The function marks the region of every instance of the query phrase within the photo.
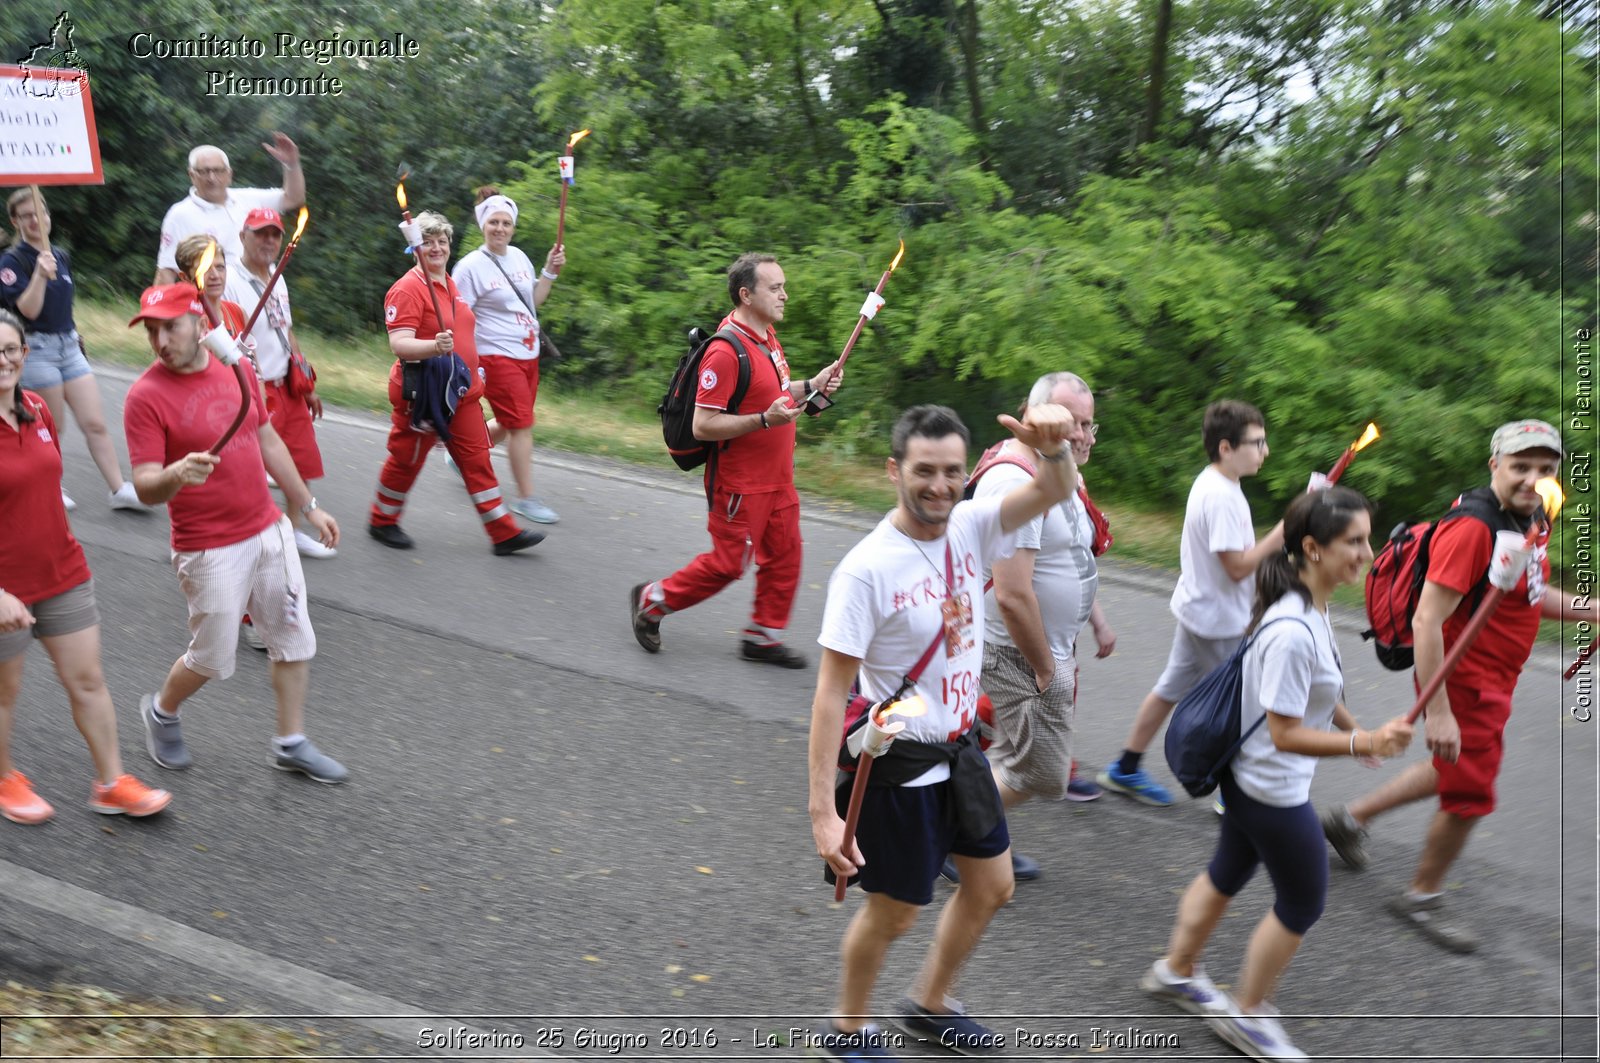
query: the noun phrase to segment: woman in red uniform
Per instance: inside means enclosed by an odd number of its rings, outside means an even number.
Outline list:
[[[411,549],[415,542],[398,525],[409,492],[437,438],[443,438],[450,456],[454,459],[496,555],[507,555],[540,543],[544,534],[520,528],[505,504],[489,455],[490,441],[479,400],[485,392],[476,350],[474,314],[447,272],[454,227],[440,214],[425,211],[416,217],[423,239],[417,251],[418,264],[395,282],[385,297],[385,319],[390,347],[397,359],[389,378],[389,397],[394,410],[385,459],[369,521],[369,535],[394,549]],[[427,364],[429,360],[453,353],[466,368],[465,388],[441,431],[413,424],[413,403],[404,397],[405,363],[422,363],[425,390],[447,385],[448,363]]]
[[[75,724],[88,743],[97,778],[89,801],[91,809],[104,813],[148,816],[166,807],[172,796],[122,772],[115,715],[101,667],[99,618],[91,574],[81,547],[70,532],[59,489],[62,466],[56,427],[44,399],[20,386],[21,368],[27,353],[22,320],[0,309],[0,526],[6,528],[6,548],[0,552],[0,814],[17,823],[39,823],[53,816],[54,809],[33,791],[30,781],[11,764],[10,737],[28,643],[36,638],[44,644],[70,701]]]

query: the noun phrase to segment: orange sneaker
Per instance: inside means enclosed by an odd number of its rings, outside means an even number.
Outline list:
[[[19,771],[14,770],[0,778],[0,815],[14,822],[25,824],[43,823],[54,815],[54,808],[34,792],[28,779]]]
[[[89,808],[103,814],[125,814],[131,817],[142,817],[154,814],[166,808],[173,797],[168,791],[151,788],[130,774],[119,776],[110,786],[94,782]]]

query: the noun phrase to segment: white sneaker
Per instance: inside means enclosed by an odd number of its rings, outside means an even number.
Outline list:
[[[61,498],[64,509],[69,512],[73,511],[76,507],[76,503],[64,489],[61,490]]]
[[[261,635],[249,621],[242,621],[240,629],[241,638],[247,646],[257,651],[266,652],[268,647]]]
[[[1196,965],[1192,976],[1186,978],[1175,975],[1164,958],[1154,962],[1140,981],[1141,989],[1153,997],[1170,1002],[1181,1009],[1195,1014],[1206,1015],[1226,1008],[1227,998],[1206,975],[1203,965]]]
[[[295,529],[295,538],[298,551],[302,557],[317,559],[328,559],[337,556],[336,548],[328,547],[302,530]]]
[[[151,512],[151,508],[140,501],[134,488],[130,482],[125,481],[117,490],[110,493],[109,497],[111,509],[125,511],[146,513]]]
[[[1227,997],[1227,1006],[1224,1010],[1206,1015],[1206,1021],[1218,1036],[1250,1057],[1287,1063],[1308,1061],[1312,1058],[1290,1042],[1278,1019],[1279,1013],[1272,1005],[1264,1003],[1258,1013],[1244,1013],[1231,997]]]
[[[523,499],[513,499],[508,506],[511,511],[531,522],[543,524],[556,524],[559,520],[558,514],[540,500],[532,497]]]
[[[271,473],[266,473],[266,481],[269,488],[274,489],[279,489],[280,486]]]

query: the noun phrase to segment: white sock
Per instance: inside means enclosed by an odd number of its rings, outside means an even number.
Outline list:
[[[303,733],[297,732],[286,736],[274,736],[273,743],[275,750],[279,752],[285,752],[297,746],[307,739]]]
[[[161,705],[158,695],[152,695],[152,702],[153,711],[158,718],[170,721],[178,718],[177,714],[167,712]]]
[[[1407,898],[1416,901],[1426,901],[1443,896],[1443,891],[1428,893],[1423,893],[1408,889],[1406,894]]]

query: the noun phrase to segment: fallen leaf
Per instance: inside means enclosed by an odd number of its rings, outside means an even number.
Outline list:
[[[228,918],[228,913],[221,910],[217,910],[212,913],[213,918],[221,920]]]
[[[584,961],[598,964],[603,962],[599,957],[592,955],[585,955],[582,957]]]
[[[709,974],[695,974],[690,976],[690,980],[701,984],[708,983],[713,979]]]
[[[207,996],[213,1001],[219,1003],[226,1003],[225,998],[216,994],[212,993]]]
[[[670,964],[665,967],[665,973],[670,974],[674,974],[681,973],[683,969],[680,965]]]
[[[710,867],[697,865],[695,869],[698,872],[705,875],[712,875],[713,871]]]
[[[496,746],[497,747],[490,747],[490,751],[497,754],[505,752],[504,748]]]

